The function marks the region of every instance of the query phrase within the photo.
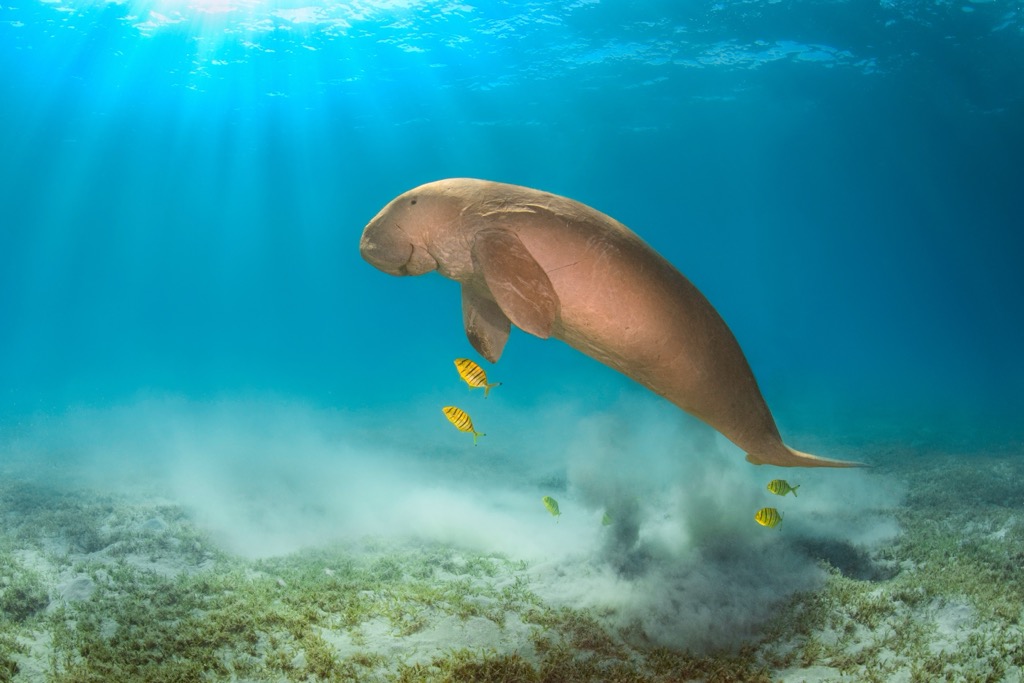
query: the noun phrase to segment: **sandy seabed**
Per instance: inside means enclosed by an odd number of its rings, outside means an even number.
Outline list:
[[[231,515],[214,516],[195,500],[181,501],[151,480],[137,489],[105,487],[63,472],[58,460],[36,465],[9,448],[0,468],[0,681],[65,683],[91,681],[731,681],[1021,681],[1024,670],[1024,452],[950,453],[928,448],[888,447],[866,486],[893,485],[900,495],[835,503],[848,525],[890,520],[893,532],[876,536],[811,533],[799,522],[796,500],[813,500],[813,483],[804,485],[779,529],[760,529],[743,512],[743,533],[717,546],[722,529],[684,539],[689,552],[658,564],[659,547],[672,537],[634,534],[628,553],[609,552],[625,513],[602,526],[602,515],[576,502],[588,495],[586,486],[547,480],[528,492],[538,524],[522,532],[535,535],[587,528],[597,541],[561,554],[540,542],[528,552],[498,550],[456,534],[422,534],[422,527],[314,542],[302,538],[293,549],[259,554],[245,552],[223,532]],[[259,535],[258,515],[273,517],[274,498],[265,487],[254,494],[247,520],[235,520],[249,540]],[[558,494],[563,517],[553,520],[538,502],[542,490]],[[332,518],[321,497],[309,496],[305,519]],[[671,526],[683,508],[667,507],[646,523]],[[752,554],[728,548],[758,537]],[[774,470],[768,474],[800,481],[801,472]],[[392,501],[379,498],[365,507],[394,508]]]

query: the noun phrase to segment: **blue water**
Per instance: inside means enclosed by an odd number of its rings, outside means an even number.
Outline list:
[[[4,0],[0,5],[0,414],[9,419],[81,405],[103,407],[151,394],[196,397],[283,395],[333,409],[397,409],[456,380],[450,359],[473,353],[462,332],[458,287],[437,275],[393,279],[360,260],[357,246],[362,227],[391,197],[418,184],[448,176],[473,176],[537,187],[588,203],[632,227],[703,290],[737,335],[781,424],[813,433],[881,430],[889,436],[1020,437],[1024,372],[1024,9],[1012,2],[544,2],[173,3]],[[565,395],[608,405],[630,382],[561,344],[516,332],[494,370],[522,402]]]

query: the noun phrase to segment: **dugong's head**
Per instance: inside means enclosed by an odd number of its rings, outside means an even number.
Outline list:
[[[453,192],[453,181],[439,181],[419,186],[400,195],[388,203],[365,227],[360,241],[360,253],[365,260],[380,270],[393,275],[417,275],[444,268],[444,260],[451,237],[456,233],[461,206],[457,193]]]

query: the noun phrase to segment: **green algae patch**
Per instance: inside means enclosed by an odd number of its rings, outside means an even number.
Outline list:
[[[752,657],[674,657],[664,650],[638,651],[584,610],[547,607],[529,588],[525,565],[500,556],[477,555],[438,547],[382,550],[347,546],[252,562],[225,559],[201,571],[170,577],[122,562],[93,566],[90,575],[96,587],[88,599],[62,605],[50,615],[54,651],[50,679],[55,683],[81,683],[106,680],[168,682],[223,680],[328,681],[418,680],[423,681],[678,681],[681,673],[709,680],[765,681]],[[524,652],[500,652],[486,643],[506,638]],[[485,635],[476,647],[452,647],[474,633]]]
[[[12,681],[19,670],[19,667],[16,656],[25,654],[25,647],[18,642],[6,629],[0,627],[0,682]]]
[[[384,666],[388,661],[372,651],[357,651],[365,627],[384,621],[393,640],[411,636],[446,615],[462,620],[481,617],[503,627],[507,612],[538,602],[526,591],[489,586],[480,578],[494,578],[521,566],[499,557],[473,557],[465,561],[453,561],[453,553],[410,551],[403,554],[352,554],[341,547],[250,563],[224,560],[199,572],[169,577],[122,562],[93,566],[91,577],[97,588],[88,599],[63,606],[51,616],[55,651],[52,680],[60,682],[115,680],[186,681],[239,677],[296,680],[342,680],[366,675],[368,670]],[[344,633],[357,649],[343,657],[329,642]]]
[[[541,600],[530,565],[521,560],[437,544],[371,539],[254,561],[224,553],[196,526],[182,508],[14,485],[8,480],[0,490],[0,681],[94,682],[321,681],[524,681],[665,683],[669,681],[964,681],[1013,680],[1024,675],[1024,572],[1024,501],[1015,483],[1024,480],[1022,459],[935,458],[902,461],[888,473],[906,482],[906,502],[891,512],[903,530],[893,541],[872,550],[849,548],[834,565],[824,561],[825,579],[822,587],[784,600],[758,638],[727,652],[694,653],[650,643],[639,624],[623,626],[603,613]]]
[[[50,599],[46,585],[39,573],[16,562],[0,567],[0,619],[19,624],[23,623],[40,613],[48,606]]]

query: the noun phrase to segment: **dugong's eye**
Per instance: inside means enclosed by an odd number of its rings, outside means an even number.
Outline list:
[[[417,203],[417,199],[416,198],[412,198],[410,202],[411,205],[415,205]]]

